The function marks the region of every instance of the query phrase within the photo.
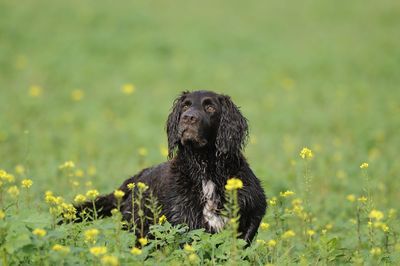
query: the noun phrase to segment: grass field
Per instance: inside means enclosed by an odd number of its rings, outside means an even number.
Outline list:
[[[400,54],[398,33],[400,29],[400,2],[392,0],[374,1],[203,1],[199,3],[187,1],[166,2],[158,1],[26,1],[22,3],[0,0],[0,168],[7,172],[1,174],[0,257],[3,265],[32,264],[152,264],[293,264],[400,264],[400,224],[398,216],[400,195],[399,173],[400,127]],[[71,203],[77,194],[95,188],[101,193],[111,192],[124,180],[144,167],[164,162],[166,142],[165,121],[174,99],[182,90],[207,89],[230,95],[249,120],[251,135],[245,154],[270,199],[270,205],[257,241],[248,249],[231,249],[236,243],[227,233],[210,237],[204,233],[179,233],[165,224],[154,229],[161,234],[161,242],[152,241],[132,254],[130,248],[134,242],[132,235],[114,228],[119,216],[90,224],[54,226],[44,194],[49,190]],[[97,242],[85,241],[85,232],[91,228],[98,228]],[[311,148],[314,157],[303,160],[299,155],[303,147]],[[90,252],[91,247],[105,245],[108,249],[105,256],[100,250]],[[33,181],[31,188],[24,188],[20,182],[27,177]],[[58,169],[67,161],[73,161],[75,166]],[[33,229],[44,229],[48,233],[41,238],[41,232]],[[359,168],[364,161],[369,167]]]

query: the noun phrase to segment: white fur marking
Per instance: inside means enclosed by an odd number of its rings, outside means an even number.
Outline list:
[[[215,230],[216,232],[220,232],[223,228],[227,220],[216,213],[218,206],[217,202],[216,201],[217,196],[215,193],[215,184],[210,180],[207,181],[203,181],[202,183],[203,191],[203,196],[205,200],[205,204],[203,210],[203,215],[205,220],[211,228]]]

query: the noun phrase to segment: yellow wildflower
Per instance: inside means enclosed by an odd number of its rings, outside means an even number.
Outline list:
[[[10,174],[3,170],[0,170],[0,178],[3,180],[8,181],[6,182],[11,183],[15,181],[15,177],[11,174]]]
[[[10,186],[12,187],[8,188],[7,192],[11,197],[16,198],[17,198],[20,192],[17,186]]]
[[[0,210],[0,220],[3,220],[5,218],[5,214],[3,210]]]
[[[72,220],[76,218],[76,210],[74,206],[72,204],[62,203],[61,205],[63,216],[64,218],[68,220]]]
[[[375,247],[370,250],[370,254],[374,256],[378,256],[381,255],[382,251],[381,248],[377,247]]]
[[[333,227],[334,226],[330,223],[325,226],[325,227],[327,230],[331,230]]]
[[[29,90],[29,95],[32,97],[37,97],[41,96],[41,95],[43,91],[43,90],[40,86],[34,85],[30,87]]]
[[[138,240],[142,247],[146,245],[147,245],[148,241],[148,239],[146,238],[142,238],[144,237],[138,239]]]
[[[376,219],[374,220],[379,221],[384,218],[384,214],[380,211],[374,209],[374,210],[371,211],[368,217],[372,219]]]
[[[133,247],[130,252],[134,255],[138,255],[142,254],[142,250],[136,247]]]
[[[21,181],[21,183],[22,187],[26,188],[30,188],[32,186],[33,182],[31,179],[25,179]]]
[[[285,239],[287,239],[295,236],[296,235],[294,231],[290,230],[288,230],[282,234],[282,238]]]
[[[276,240],[271,239],[271,241],[270,239],[267,243],[268,246],[272,248],[273,247],[275,247],[277,243]]]
[[[361,164],[360,167],[362,169],[367,169],[369,166],[369,164],[365,162]]]
[[[32,232],[33,234],[40,237],[44,237],[47,233],[46,230],[38,228],[36,230],[35,228]]]
[[[128,84],[124,84],[121,89],[121,90],[124,94],[129,95],[135,92],[135,88],[136,89],[134,85],[129,83]]]
[[[227,180],[227,185],[226,183],[225,188],[228,192],[229,191],[235,190],[243,188],[243,184],[242,180],[239,179],[234,177]]]
[[[288,190],[284,192],[280,192],[280,196],[283,197],[287,197],[291,196],[295,194],[293,191]]]
[[[78,177],[83,177],[84,175],[84,171],[81,169],[77,169],[75,172],[75,176]]]
[[[70,248],[59,244],[55,244],[52,248],[52,250],[58,252],[65,253],[65,254],[70,252]]]
[[[351,202],[353,202],[357,199],[356,198],[354,194],[351,194],[347,195],[346,199]]]
[[[114,193],[114,197],[119,200],[122,199],[125,194],[122,190],[115,190]]]
[[[263,230],[269,230],[267,229],[271,226],[267,223],[263,222],[260,224],[260,228]]]
[[[167,220],[166,216],[164,215],[162,215],[159,219],[158,223],[161,225],[162,224],[166,222]]]
[[[84,195],[80,194],[79,194],[75,196],[74,201],[75,203],[80,204],[84,203],[86,201],[86,197]]]
[[[127,186],[128,189],[132,191],[135,187],[135,183],[131,182],[133,183],[128,183]]]
[[[315,234],[315,231],[310,229],[308,230],[307,231],[307,235],[311,237],[312,236]]]
[[[367,202],[367,198],[364,196],[362,196],[358,198],[358,201],[362,203],[366,203]]]
[[[193,247],[189,244],[186,243],[184,246],[184,250],[188,252],[194,252],[195,251]]]
[[[91,248],[90,249],[90,253],[96,256],[98,256],[103,255],[107,253],[107,248],[102,246],[96,246]]]
[[[266,244],[265,240],[259,239],[257,239],[256,242],[257,243],[260,245],[265,245]]]
[[[88,190],[86,194],[86,197],[90,199],[90,200],[94,200],[98,197],[96,196],[99,196],[99,192],[97,190],[93,189],[94,190]]]
[[[189,261],[194,264],[198,263],[199,258],[196,253],[191,253],[188,257]]]
[[[309,148],[305,147],[301,150],[300,155],[300,157],[304,159],[311,159],[313,157],[313,153],[312,152]]]
[[[84,236],[85,240],[86,243],[95,244],[97,239],[97,237],[99,234],[99,230],[94,228],[93,229],[89,229],[84,232]]]
[[[148,150],[144,147],[140,147],[138,150],[138,154],[143,157],[147,156],[148,154]]]
[[[59,169],[71,169],[75,167],[75,163],[72,161],[68,161],[64,162],[61,166],[60,164]]]
[[[71,93],[71,96],[72,100],[76,101],[80,101],[82,100],[84,96],[84,92],[81,90],[79,89],[75,89],[77,90],[73,90]]]
[[[17,166],[16,164],[15,170],[17,174],[22,175],[25,173],[25,169],[23,165],[19,164]]]
[[[269,203],[271,206],[275,206],[277,202],[277,198],[276,197],[272,197],[269,201]]]
[[[106,255],[102,257],[101,262],[102,265],[113,266],[119,266],[119,261],[117,257],[110,255]]]
[[[149,188],[146,184],[142,182],[138,182],[137,185],[140,190],[143,191],[147,190]]]

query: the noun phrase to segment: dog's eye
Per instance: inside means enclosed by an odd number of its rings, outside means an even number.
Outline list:
[[[207,105],[205,108],[206,112],[212,113],[215,112],[215,108],[211,105]]]

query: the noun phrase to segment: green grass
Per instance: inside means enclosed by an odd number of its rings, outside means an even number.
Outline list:
[[[45,0],[16,3],[0,0],[0,168],[16,175],[18,184],[22,178],[31,178],[34,183],[30,190],[30,206],[25,204],[21,193],[19,215],[6,191],[11,184],[2,183],[4,198],[1,207],[7,214],[2,226],[2,256],[27,263],[40,263],[27,255],[35,252],[33,247],[43,247],[38,260],[52,261],[46,254],[50,248],[36,241],[29,230],[46,224],[47,210],[43,195],[47,189],[71,201],[76,194],[86,192],[85,182],[90,180],[101,193],[112,191],[124,180],[144,167],[165,161],[159,146],[166,146],[165,121],[174,98],[183,90],[208,89],[230,95],[249,120],[252,138],[244,152],[270,198],[291,189],[308,204],[315,219],[309,224],[316,232],[311,246],[301,237],[299,217],[283,213],[285,207],[290,207],[290,199],[276,212],[284,222],[276,226],[272,207],[264,221],[272,225],[267,231],[260,231],[258,238],[264,240],[279,239],[284,230],[298,230],[293,240],[280,242],[274,255],[264,246],[248,249],[247,261],[265,264],[273,259],[272,263],[326,263],[325,244],[335,242],[333,259],[335,263],[358,262],[361,258],[367,263],[388,262],[398,264],[400,247],[397,241],[400,224],[397,217],[387,221],[390,208],[398,209],[400,184],[397,180],[399,172],[400,55],[398,32],[400,25],[400,5],[398,1],[261,1],[249,3],[241,1],[166,2],[156,1],[135,2],[85,1],[56,2]],[[347,194],[364,195],[367,188],[365,173],[359,167],[362,162],[369,162],[368,172],[372,197],[362,211],[362,247],[358,247],[355,226],[349,219],[356,219],[356,204],[346,200]],[[384,233],[377,229],[374,244],[368,239],[367,214],[374,208],[385,213],[384,222],[390,225],[389,244],[385,247]],[[96,175],[80,178],[61,175],[57,167],[69,159],[85,171],[93,165],[97,171]],[[72,247],[72,254],[88,253],[84,241],[71,242],[65,234],[54,235],[46,244],[65,243]],[[305,145],[313,150],[314,158],[308,162],[310,183],[307,189],[304,180],[304,163],[298,154]],[[185,260],[185,253],[172,243],[178,253],[165,252],[164,256],[178,261]],[[136,91],[128,96],[121,92],[121,85],[134,83]],[[31,97],[28,90],[34,84],[44,89],[39,97]],[[81,101],[71,100],[71,92],[76,89],[85,93]],[[94,261],[90,254],[75,256],[81,263]],[[12,230],[25,230],[20,239],[12,240]],[[25,243],[11,252],[6,243]],[[381,246],[382,254],[374,257],[369,250]],[[149,154],[141,159],[137,152],[141,148],[146,148]],[[320,232],[326,224],[334,225],[325,236]],[[130,259],[126,253],[115,251],[123,262]],[[25,166],[25,174],[16,174],[16,165]],[[79,180],[79,187],[71,186],[71,180]],[[79,234],[80,226],[68,228]],[[105,230],[112,222],[98,225]],[[157,258],[163,257],[154,250]],[[227,262],[222,257],[218,263]]]

